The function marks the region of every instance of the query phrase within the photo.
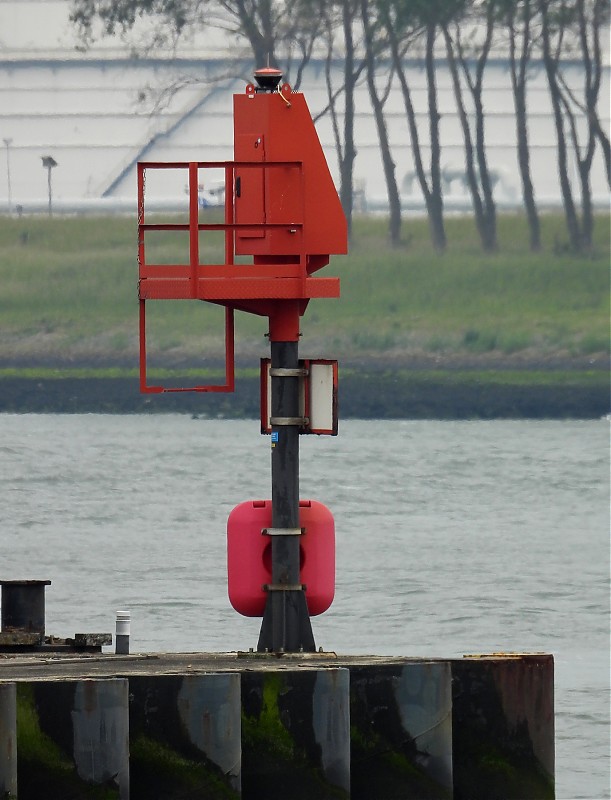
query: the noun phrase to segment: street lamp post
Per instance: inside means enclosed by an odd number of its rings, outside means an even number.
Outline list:
[[[7,179],[8,199],[8,210],[9,216],[12,212],[12,198],[11,187],[10,164],[10,146],[12,142],[12,138],[2,138],[6,148]]]
[[[54,158],[51,156],[42,156],[42,161],[43,167],[47,169],[48,175],[48,210],[49,216],[52,216],[52,190],[51,173],[52,169],[58,165]]]

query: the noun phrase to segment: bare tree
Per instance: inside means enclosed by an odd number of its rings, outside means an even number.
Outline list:
[[[449,24],[444,23],[443,28],[446,50],[465,147],[465,160],[467,180],[472,198],[477,228],[483,248],[487,251],[497,250],[496,212],[485,144],[485,119],[482,96],[484,73],[492,43],[495,20],[494,9],[494,0],[490,0],[484,7],[484,24],[482,41],[469,47],[463,42],[461,24],[467,15]],[[472,100],[475,122],[472,131],[467,112],[461,78],[461,72]],[[469,21],[480,22],[478,14]]]
[[[438,26],[433,4],[427,4],[420,10],[410,2],[400,1],[387,4],[383,11],[383,19],[394,69],[397,75],[402,94],[414,161],[414,170],[425,201],[432,244],[438,252],[444,252],[447,243],[443,215],[443,200],[441,184],[439,114],[438,107],[434,47]],[[416,114],[404,59],[411,45],[421,37],[425,38],[425,70],[427,86],[430,151],[430,182],[424,164],[424,157],[418,129]]]
[[[589,120],[603,152],[608,185],[611,189],[611,151],[609,137],[601,125],[597,107],[603,64],[601,48],[601,32],[608,29],[610,13],[610,6],[608,0],[600,0],[595,2],[590,15],[590,22],[588,23],[585,12],[585,5],[580,15],[580,36],[582,43],[582,50],[586,55],[586,71],[587,101],[586,106]]]
[[[590,176],[598,146],[602,152],[608,183],[611,187],[611,152],[608,133],[601,123],[598,109],[603,69],[601,37],[609,21],[609,0],[285,0],[71,0],[71,17],[86,48],[98,35],[120,34],[126,38],[145,27],[147,39],[137,40],[138,53],[168,45],[173,48],[188,34],[216,26],[238,37],[245,45],[231,64],[195,77],[207,83],[232,76],[244,69],[250,53],[255,66],[270,64],[295,72],[294,87],[298,88],[316,44],[323,46],[327,104],[317,117],[329,114],[336,146],[340,177],[340,196],[351,231],[354,198],[355,134],[355,94],[360,79],[365,79],[374,115],[389,198],[391,241],[400,240],[401,209],[385,107],[394,75],[400,88],[417,177],[427,209],[432,242],[440,253],[446,247],[441,172],[440,116],[437,95],[437,38],[441,30],[464,140],[466,174],[479,236],[486,251],[497,248],[496,213],[485,136],[485,114],[482,97],[487,62],[501,22],[506,33],[515,112],[518,162],[532,250],[540,248],[540,227],[531,172],[527,100],[528,72],[535,46],[540,46],[546,72],[557,139],[558,174],[571,248],[590,248],[594,222]],[[414,42],[423,47],[428,106],[428,142],[423,146],[405,59]],[[166,88],[166,99],[195,78],[190,73]],[[581,204],[581,220],[570,175],[573,154]],[[584,84],[577,86],[568,69],[578,61]],[[430,163],[423,155],[430,144]]]
[[[608,172],[609,166],[609,151],[608,138],[601,128],[597,108],[601,84],[602,64],[600,44],[601,30],[609,18],[608,0],[539,0],[542,28],[542,53],[548,81],[556,131],[558,169],[570,247],[575,251],[591,248],[594,221],[590,178],[596,142],[601,144]],[[581,199],[581,220],[579,216],[569,174],[569,150],[567,134],[570,140],[576,162]],[[583,88],[580,94],[566,73],[570,58],[576,56],[583,66]],[[579,120],[585,120],[585,131],[580,130]]]
[[[607,178],[609,182],[609,141],[603,131],[599,120],[597,107],[600,90],[602,73],[602,63],[600,45],[600,32],[604,22],[609,20],[608,3],[603,0],[577,0],[573,11],[574,15],[573,30],[578,42],[577,51],[583,64],[583,76],[584,82],[582,96],[578,96],[560,69],[558,75],[561,86],[561,98],[569,128],[576,159],[581,193],[581,247],[587,250],[591,249],[594,223],[590,177],[596,141],[599,140],[602,145],[607,168]],[[581,138],[577,119],[584,116],[587,121],[587,130]]]
[[[298,76],[311,55],[313,42],[319,34],[319,15],[311,10],[319,5],[319,0],[288,0],[282,3],[268,0],[71,0],[70,19],[76,26],[84,46],[89,46],[98,35],[127,34],[135,29],[142,20],[149,23],[146,40],[138,42],[140,49],[173,46],[185,35],[202,29],[216,27],[243,38],[248,42],[255,66],[279,66],[279,50],[290,59],[295,52],[299,55],[297,62]]]
[[[357,57],[357,44],[354,37],[354,21],[357,5],[355,0],[340,0],[334,3],[324,3],[321,14],[325,22],[326,55],[325,60],[325,84],[327,89],[328,105],[316,116],[315,121],[325,114],[330,115],[339,167],[340,181],[339,197],[347,220],[349,237],[352,230],[352,222],[354,203],[354,164],[357,153],[355,143],[355,91],[359,77],[364,67],[364,60]],[[343,67],[342,80],[339,86],[334,85],[334,64],[338,51],[343,51]],[[341,43],[338,47],[337,34],[339,30]],[[343,110],[343,120],[341,119],[340,98]]]
[[[386,182],[390,213],[389,224],[389,234],[391,243],[396,246],[400,243],[401,223],[401,202],[395,174],[395,164],[392,154],[388,130],[384,113],[384,106],[389,94],[392,78],[392,73],[388,76],[386,88],[379,90],[377,80],[381,74],[380,63],[377,57],[384,44],[376,40],[376,26],[372,21],[374,9],[368,0],[360,0],[361,19],[364,32],[365,62],[366,79],[378,135],[383,168]]]
[[[542,23],[542,53],[550,91],[550,98],[552,106],[557,139],[557,157],[558,173],[563,200],[568,233],[572,249],[580,250],[580,229],[574,200],[568,172],[568,155],[564,124],[560,84],[558,76],[559,63],[563,40],[566,30],[564,24],[559,17],[556,21],[554,11],[549,0],[538,0]]]
[[[538,251],[541,247],[541,229],[531,172],[527,104],[528,72],[532,57],[533,48],[537,40],[535,29],[537,10],[534,0],[500,0],[500,17],[508,36],[510,73],[515,113],[518,165],[522,187],[522,193],[529,229],[531,251]]]
[[[322,29],[321,9],[325,7],[321,0],[287,0],[283,2],[274,2],[274,0],[215,0],[224,12],[223,17],[229,21],[233,33],[245,36],[249,43],[256,67],[269,65],[279,67],[283,55],[287,74],[294,60],[296,64],[297,75],[294,83],[295,87],[299,86],[304,67],[309,62],[314,44]]]
[[[150,45],[167,43],[170,39],[180,34],[197,20],[197,24],[202,25],[206,17],[204,10],[204,3],[187,0],[166,0],[153,4],[144,0],[72,0],[70,8],[70,20],[77,27],[83,46],[87,47],[100,35],[124,34],[134,28],[138,22],[144,18],[152,19],[155,23],[149,39]]]

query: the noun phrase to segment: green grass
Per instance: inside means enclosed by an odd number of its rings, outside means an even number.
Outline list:
[[[561,215],[543,217],[543,252],[529,253],[526,225],[521,217],[508,215],[499,218],[499,253],[482,254],[471,218],[447,219],[448,251],[440,257],[430,247],[426,220],[404,220],[404,245],[392,250],[386,243],[386,220],[373,218],[356,219],[349,257],[336,257],[321,274],[341,276],[341,299],[312,301],[302,323],[303,343],[323,355],[349,357],[390,355],[399,359],[417,354],[477,357],[492,353],[501,359],[523,353],[536,358],[551,354],[584,357],[609,351],[609,215],[597,217],[593,254],[579,257],[563,252],[564,229]],[[47,359],[85,363],[136,363],[138,328],[136,237],[134,218],[29,217],[18,219],[0,218],[0,361],[44,364]],[[222,349],[223,310],[195,301],[148,303],[150,349],[160,357],[160,366],[197,352],[216,359]],[[266,350],[267,319],[239,313],[237,317],[237,348]],[[155,256],[161,261],[185,260],[185,245],[173,235],[155,241]],[[206,261],[220,260],[220,241],[206,247]]]
[[[577,351],[607,350],[609,335],[609,246],[606,220],[599,220],[597,248],[594,256],[580,258],[554,255],[549,245],[542,254],[528,252],[523,224],[516,218],[504,218],[501,230],[502,251],[493,255],[481,254],[469,221],[454,219],[448,222],[449,249],[444,256],[431,253],[425,228],[421,222],[404,226],[414,233],[409,246],[402,250],[390,251],[373,235],[370,224],[362,233],[357,230],[351,257],[337,269],[342,279],[342,296],[337,309],[315,309],[321,328],[335,320],[335,329],[353,337],[356,345],[368,344],[372,350],[418,346],[434,351],[457,350],[479,353],[494,350],[507,354],[531,347]],[[555,238],[555,220],[549,219],[545,227],[547,241]]]

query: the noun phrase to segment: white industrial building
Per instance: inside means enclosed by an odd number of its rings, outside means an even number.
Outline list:
[[[27,213],[47,209],[48,181],[52,180],[53,210],[136,209],[136,161],[205,161],[232,158],[232,93],[244,91],[247,78],[248,50],[221,32],[181,47],[176,56],[132,57],[128,46],[116,39],[101,41],[85,52],[77,49],[76,33],[68,21],[68,0],[0,0],[0,195],[0,210]],[[487,68],[484,100],[489,162],[496,180],[495,197],[501,207],[518,207],[521,203],[510,80],[506,58],[496,54]],[[555,136],[545,73],[534,66],[529,86],[529,128],[536,195],[540,204],[559,205],[561,200],[556,167]],[[375,126],[365,83],[358,88],[357,103],[355,179],[360,201],[375,209],[385,207],[386,191]],[[447,208],[469,208],[470,202],[464,179],[464,148],[448,71],[442,64],[438,71],[442,148]],[[385,104],[398,181],[406,210],[422,208],[422,201],[413,173],[413,160],[400,90],[396,87]],[[314,116],[327,105],[322,60],[312,59],[300,84]],[[426,86],[420,63],[414,58],[411,79],[424,142],[428,126]],[[598,151],[592,173],[594,201],[608,207],[608,189],[602,157]],[[325,115],[316,124],[333,174],[338,173],[330,119]],[[182,176],[159,187],[160,198],[171,203],[185,195]],[[602,122],[609,130],[609,64],[607,55],[600,97]],[[159,105],[160,92],[177,81],[183,83],[187,84]],[[583,74],[579,63],[570,70],[577,86]],[[41,158],[50,156],[57,165],[51,166]]]

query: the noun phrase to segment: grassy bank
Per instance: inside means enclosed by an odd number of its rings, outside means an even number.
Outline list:
[[[386,245],[386,220],[369,218],[357,220],[349,257],[336,257],[323,273],[341,276],[343,297],[338,301],[313,301],[303,320],[303,353],[339,358],[346,363],[365,361],[406,366],[420,363],[459,366],[523,367],[567,360],[567,366],[603,364],[609,345],[609,216],[597,219],[595,249],[591,256],[576,257],[565,252],[562,217],[551,216],[543,218],[543,252],[531,255],[524,221],[515,215],[499,219],[500,252],[490,255],[482,254],[471,218],[448,219],[448,252],[441,257],[431,252],[425,220],[405,220],[403,246],[393,250]],[[134,219],[120,218],[0,218],[0,366],[98,365],[132,367],[137,363],[136,237]],[[153,365],[214,363],[222,349],[222,310],[195,301],[150,303]],[[266,320],[241,313],[237,317],[237,355],[254,368],[253,355],[266,355]],[[184,260],[184,243],[168,236],[155,243],[160,259]],[[217,258],[214,241],[207,251],[210,260]]]

